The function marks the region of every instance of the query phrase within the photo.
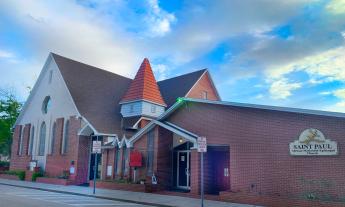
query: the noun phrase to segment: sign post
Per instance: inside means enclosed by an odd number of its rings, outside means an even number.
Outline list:
[[[204,207],[204,153],[208,152],[207,151],[207,146],[206,137],[198,137],[197,141],[198,147],[197,149],[200,154],[201,158],[201,174],[200,178],[201,182],[201,188],[200,192],[201,196],[201,207]]]
[[[96,177],[98,164],[98,160],[97,157],[98,153],[101,153],[101,141],[98,141],[98,135],[97,137],[97,141],[93,141],[92,148],[92,152],[95,153],[95,162],[94,171],[93,188],[93,194],[95,194],[96,182]]]

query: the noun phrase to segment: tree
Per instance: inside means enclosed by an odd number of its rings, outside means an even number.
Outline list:
[[[0,90],[0,154],[5,155],[10,155],[11,151],[12,137],[12,129],[19,114],[22,107],[22,103],[19,102],[13,92],[8,91],[1,89]]]

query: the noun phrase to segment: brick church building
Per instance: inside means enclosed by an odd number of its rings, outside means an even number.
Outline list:
[[[205,193],[210,194],[218,194],[225,195],[230,192],[239,192],[257,195],[281,195],[302,198],[310,196],[327,197],[337,200],[345,197],[344,179],[345,164],[345,114],[329,112],[228,102],[222,102],[208,69],[197,71],[157,82],[153,73],[148,59],[144,59],[134,79],[125,77],[88,65],[51,53],[48,58],[36,83],[18,118],[14,130],[10,168],[27,170],[33,162],[49,177],[59,177],[65,172],[70,173],[69,182],[76,185],[87,183],[96,175],[99,180],[128,180],[132,182],[151,182],[154,177],[160,189],[196,194],[200,193],[200,156],[197,150],[197,138],[207,137],[207,153],[205,153]],[[97,160],[98,164],[95,172],[95,154],[91,151],[95,140],[102,140],[102,150]]]

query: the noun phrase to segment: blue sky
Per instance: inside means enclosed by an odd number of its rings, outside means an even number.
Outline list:
[[[28,87],[32,87],[49,53],[53,52],[132,78],[144,57],[149,57],[157,79],[162,79],[205,68],[209,69],[223,100],[230,101],[294,107],[345,112],[345,0],[291,0],[287,1],[267,0],[202,0],[160,1],[156,0],[140,1],[119,0],[31,1],[4,0],[0,2],[0,88],[11,89],[23,100],[28,96]]]

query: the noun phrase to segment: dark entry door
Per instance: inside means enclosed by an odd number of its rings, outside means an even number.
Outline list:
[[[89,180],[93,180],[94,178],[94,174],[95,170],[94,172],[95,166],[95,154],[93,153],[91,154],[90,167]],[[98,164],[96,171],[97,171],[96,178],[97,179],[101,178],[100,177],[101,166],[102,154],[97,154],[97,166]]]
[[[189,166],[190,158],[190,152],[188,151],[180,151],[176,154],[178,154],[177,165],[177,171],[178,169],[177,176],[177,187],[182,188],[189,189],[190,183],[189,185],[190,175],[190,170]]]
[[[208,192],[207,193],[213,194],[217,194],[221,191],[225,191],[230,189],[230,169],[229,162],[230,158],[229,147],[227,146],[211,146],[213,147],[208,147],[207,156],[207,160],[209,168],[207,170],[208,177],[210,181],[209,184]]]
[[[93,141],[102,141],[103,137],[101,136],[92,136],[92,139],[90,149],[91,154],[90,157],[89,174],[89,180],[93,180],[94,178],[95,169],[96,171],[96,179],[100,179],[101,169],[102,161],[101,163],[102,157],[102,153],[98,153],[97,156],[97,167],[94,165],[96,165],[95,159],[96,155],[95,153],[92,153],[92,147],[93,149],[92,143],[93,145]],[[94,168],[96,167],[96,169]]]

